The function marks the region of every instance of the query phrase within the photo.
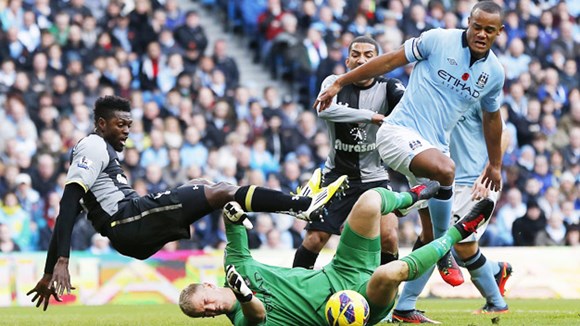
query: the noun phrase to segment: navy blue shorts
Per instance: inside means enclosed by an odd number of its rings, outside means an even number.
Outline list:
[[[345,196],[340,199],[334,199],[327,208],[327,215],[324,219],[324,221],[314,221],[305,227],[306,230],[314,230],[326,232],[326,233],[340,235],[341,233],[341,229],[353,206],[361,195],[368,190],[378,187],[390,188],[388,180],[377,181],[375,182],[363,183],[357,180],[353,181],[349,180],[350,187],[345,191]],[[338,175],[332,175],[329,173],[324,177],[323,185],[325,186],[335,181],[338,177]]]
[[[112,220],[104,226],[102,233],[111,240],[111,244],[120,254],[140,259],[146,259],[158,251],[168,242],[190,238],[190,225],[194,222],[213,211],[206,198],[203,185],[189,185],[163,192],[150,194],[132,199],[117,212]]]

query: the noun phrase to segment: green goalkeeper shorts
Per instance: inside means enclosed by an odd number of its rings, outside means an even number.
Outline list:
[[[376,237],[372,239],[366,238],[358,234],[351,229],[347,222],[342,233],[336,253],[331,263],[324,267],[324,271],[328,278],[332,287],[335,292],[342,290],[354,290],[363,295],[368,300],[366,293],[366,288],[372,274],[380,264],[380,255],[381,249],[380,238]],[[394,304],[394,302],[389,302],[387,306],[380,306],[374,305],[369,302],[370,310],[369,324],[373,324],[378,322],[385,318]]]

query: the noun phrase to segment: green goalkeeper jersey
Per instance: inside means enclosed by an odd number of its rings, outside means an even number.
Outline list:
[[[247,233],[243,226],[227,224],[226,229],[228,243],[225,250],[225,265],[234,265],[236,269],[244,278],[249,287],[264,305],[268,316],[262,325],[323,325],[327,323],[324,314],[325,302],[333,292],[327,277],[322,270],[309,270],[302,268],[296,268],[292,269],[267,265],[254,260],[250,254],[247,243]],[[228,316],[234,325],[246,325],[247,323],[239,303],[237,303],[234,309]]]
[[[247,233],[243,226],[226,224],[226,230],[228,241],[225,252],[225,265],[234,265],[237,271],[244,277],[250,288],[264,305],[266,310],[267,316],[263,325],[298,325],[302,326],[311,325],[326,325],[325,310],[326,301],[332,294],[341,290],[354,290],[361,294],[368,300],[366,292],[369,279],[380,262],[380,240],[378,236],[371,239],[360,236],[353,231],[347,222],[342,233],[336,253],[332,261],[321,270],[309,270],[302,268],[296,268],[292,269],[267,265],[255,261],[250,254],[247,243]],[[369,324],[374,324],[380,321],[387,315],[395,301],[384,306],[374,305],[369,301],[370,311]],[[228,317],[236,325],[246,325],[247,322],[238,302]]]

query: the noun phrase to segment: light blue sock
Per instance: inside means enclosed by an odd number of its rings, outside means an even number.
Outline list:
[[[433,198],[430,199],[428,203],[434,234],[434,238],[440,238],[450,226],[453,197],[451,198],[444,200]]]
[[[478,251],[479,253],[464,263],[469,271],[473,283],[481,294],[486,300],[486,302],[498,307],[504,307],[507,305],[500,292],[493,273],[493,265],[498,266],[497,262],[489,261]]]
[[[490,264],[491,265],[492,273],[494,276],[500,272],[500,266],[498,262],[497,261],[493,261],[489,260],[488,261]]]
[[[417,279],[411,281],[405,282],[403,289],[400,295],[397,303],[395,309],[398,310],[415,310],[416,304],[418,297],[423,290],[433,272],[435,266],[433,266]]]

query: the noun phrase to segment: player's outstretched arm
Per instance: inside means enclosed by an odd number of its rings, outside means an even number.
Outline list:
[[[314,104],[313,107],[319,111],[322,111],[326,109],[331,105],[333,97],[341,90],[343,86],[351,84],[351,83],[379,76],[391,71],[396,68],[403,66],[409,62],[406,57],[404,47],[402,46],[397,49],[381,55],[354,69],[341,76],[323,92],[319,95]]]
[[[44,310],[46,310],[49,302],[50,296],[54,296],[57,301],[61,301],[60,297],[66,292],[70,294],[70,291],[75,289],[71,285],[68,267],[70,253],[71,239],[72,232],[76,218],[81,209],[80,200],[84,194],[84,189],[79,183],[71,183],[66,185],[60,203],[60,208],[55,227],[53,231],[45,265],[44,276],[38,283],[35,288],[28,292],[27,295],[35,293],[32,302],[37,301],[37,307],[44,302]]]
[[[484,171],[483,178],[483,182],[485,186],[489,186],[490,190],[501,191],[501,169],[502,155],[501,148],[502,126],[502,122],[499,110],[494,112],[483,111],[483,125],[484,133],[489,159],[489,163]]]
[[[231,288],[241,305],[244,316],[251,324],[258,324],[264,321],[266,317],[266,313],[264,305],[259,299],[255,297],[250,289],[245,282],[241,274],[238,273],[233,265],[228,265],[226,268],[226,279],[229,286]]]

